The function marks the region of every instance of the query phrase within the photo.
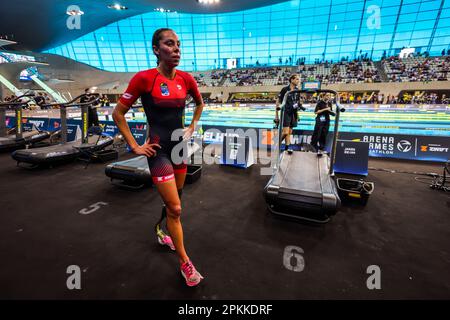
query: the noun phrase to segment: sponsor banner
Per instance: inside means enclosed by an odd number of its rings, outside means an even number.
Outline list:
[[[22,122],[23,130],[25,131],[29,131],[33,130],[33,125],[40,130],[47,130],[48,125],[49,123],[49,119],[47,118],[22,118]],[[14,117],[6,117],[6,127],[9,129],[15,127],[16,123],[16,118]]]
[[[14,127],[15,125],[15,117],[7,116],[6,117],[6,128],[10,129]]]
[[[58,119],[54,118],[50,118],[52,119],[49,119],[48,129],[46,130],[51,131],[56,131],[60,129],[61,125],[61,121],[58,117]]]
[[[251,140],[248,136],[246,137],[235,137],[227,136],[223,143],[221,160],[220,163],[224,165],[227,165],[239,167],[246,168],[254,164],[253,154],[253,150]]]
[[[268,129],[243,128],[227,127],[217,127],[207,126],[203,125],[201,129],[203,133],[203,142],[207,144],[222,144],[225,138],[230,137],[248,137],[251,141],[251,145],[256,147],[258,149],[263,148],[269,150],[274,148],[275,142],[276,134],[277,136],[276,130]]]
[[[79,120],[68,119],[67,122],[67,140],[68,142],[73,141],[77,138],[77,128],[81,127],[81,121]],[[47,131],[53,132],[61,129],[61,120],[56,118],[50,118],[48,122]],[[81,136],[81,131],[80,134]]]
[[[247,136],[252,140],[252,145],[259,149],[262,148],[268,149],[273,149],[275,145],[275,140],[278,135],[278,129],[269,129],[247,128],[225,127],[216,127],[204,125],[202,126],[203,132],[203,142],[209,144],[222,144],[225,137],[242,137]],[[291,144],[295,149],[295,145],[301,145],[310,144],[312,135],[312,131],[304,130],[294,130],[291,136]],[[332,133],[329,133],[327,140],[326,150],[331,151]]]
[[[128,126],[129,124],[130,129],[140,130],[144,130],[144,132],[147,128],[147,124],[144,120],[144,122],[138,121],[128,121]]]
[[[311,81],[307,82],[303,82],[302,85],[302,90],[319,90],[321,87],[321,83],[318,81]]]
[[[114,121],[103,121],[99,123],[105,135],[114,136],[119,133],[119,128],[115,125]],[[143,128],[142,130],[146,131],[146,124],[144,123],[134,123],[132,126],[129,122],[132,133],[134,129],[139,131],[142,127]],[[80,126],[80,128],[82,124],[82,120],[68,119],[68,124]]]
[[[138,145],[140,145],[144,144],[147,136],[147,132],[145,128],[145,130],[141,130],[133,128],[132,127],[131,132],[135,139]]]
[[[203,142],[207,144],[222,144],[224,140],[224,138],[228,136],[233,137],[238,137],[239,135],[235,133],[226,133],[227,129],[232,130],[236,129],[238,128],[222,127],[217,127],[203,126]]]
[[[23,121],[24,130],[31,130],[33,124],[40,130],[53,131],[58,131],[61,127],[61,118],[24,118]],[[113,121],[101,121],[100,124],[103,130],[104,134],[108,135],[113,136],[119,133],[119,131],[117,127]],[[131,129],[140,131],[142,130],[146,131],[147,127],[146,122],[129,121],[128,123]],[[81,119],[67,119],[67,125],[77,127],[82,125]],[[15,127],[15,117],[6,117],[6,125],[8,129]]]
[[[26,122],[22,124],[22,130],[25,131],[32,131],[33,129],[33,124],[31,123]]]
[[[420,157],[421,160],[438,161],[446,161],[450,159],[450,137],[435,137],[421,136],[417,138],[416,142],[417,144],[417,157]]]
[[[67,119],[67,123],[68,127],[70,125],[75,125],[80,127],[80,128],[82,127],[82,123],[81,119]]]
[[[75,124],[68,124],[67,127],[67,140],[68,142],[76,140],[76,139],[81,137],[81,130],[79,126]],[[77,136],[77,131],[79,131],[78,133],[78,137]]]
[[[344,132],[339,134],[339,139],[365,142],[369,143],[369,156],[374,157],[429,161],[446,162],[450,157],[450,139],[446,137],[420,136],[403,135],[383,134],[351,133]]]
[[[26,127],[27,126],[32,128],[33,126],[37,128],[38,130],[45,131],[47,130],[49,123],[49,119],[47,118],[25,118],[24,126],[24,130],[27,130]]]
[[[368,168],[369,146],[370,145],[366,142],[357,141],[337,140],[336,156],[334,166],[334,172],[368,176]]]
[[[132,119],[143,119],[144,122],[146,122],[146,114],[143,112],[133,112],[132,115]]]
[[[118,128],[115,124],[114,121],[105,121],[100,123],[100,127],[102,128],[104,134],[112,137],[119,133],[119,129]]]
[[[368,143],[370,157],[390,158],[411,160],[428,161],[445,162],[450,159],[450,137],[425,136],[366,133],[342,132],[339,135],[339,140],[359,141]],[[258,129],[254,130],[246,128],[204,126],[203,127],[204,133],[203,138],[205,143],[212,144],[222,144],[224,137],[233,136],[249,136],[252,141],[252,145],[258,148],[264,148],[273,149],[276,130],[267,129]],[[311,143],[312,131],[308,130],[294,130],[291,139],[291,144],[303,145]],[[330,131],[327,137],[326,151],[331,152],[331,146],[334,133]]]
[[[347,140],[367,142],[369,145],[369,156],[374,157],[443,162],[447,161],[450,157],[450,138],[439,136],[421,136],[371,133],[339,132],[339,140]],[[222,144],[225,137],[230,136],[248,136],[251,140],[252,145],[258,148],[274,149],[274,140],[277,135],[276,129],[257,129],[219,126],[215,127],[203,125],[202,129],[204,142],[208,144]],[[32,123],[42,130],[54,131],[60,129],[60,119],[54,118],[32,118],[28,119],[24,118],[24,124]],[[139,144],[145,143],[147,124],[143,121],[128,121],[131,130]],[[312,130],[294,130],[291,139],[291,145],[299,145],[310,144],[312,134]],[[102,121],[101,125],[105,133],[112,136],[118,133],[118,129],[113,121]],[[15,126],[15,117],[6,116],[6,128],[12,128]],[[326,150],[330,153],[333,134],[330,130],[327,139],[327,143]],[[67,121],[68,125],[81,126],[81,120],[69,119]]]

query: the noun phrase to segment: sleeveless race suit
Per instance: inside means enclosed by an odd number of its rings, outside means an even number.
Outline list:
[[[154,184],[174,180],[174,173],[186,173],[187,168],[186,161],[186,155],[181,155],[184,161],[173,161],[171,156],[172,150],[176,145],[180,143],[182,138],[176,141],[171,141],[173,131],[184,127],[183,120],[183,113],[187,95],[189,94],[193,97],[197,104],[201,101],[201,95],[198,89],[197,84],[191,75],[177,69],[174,79],[170,80],[160,74],[156,68],[139,72],[132,78],[127,89],[119,101],[129,108],[140,97],[145,111],[149,127],[149,133],[150,143],[158,143],[162,149],[156,148],[156,156],[147,159]]]

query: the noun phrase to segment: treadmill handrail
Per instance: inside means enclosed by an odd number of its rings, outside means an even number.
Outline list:
[[[41,105],[44,107],[58,106],[63,107],[69,107],[73,105],[80,106],[80,107],[93,104],[99,102],[100,96],[101,95],[97,93],[94,93],[90,94],[82,94],[78,96],[70,101],[65,103],[54,103]],[[76,101],[87,95],[93,96],[96,98],[87,102],[81,103],[82,102],[76,103]]]
[[[4,102],[0,103],[0,107],[7,106],[13,106],[28,105],[28,102],[30,101],[24,102],[16,102],[17,100],[22,98],[25,97],[33,97],[36,95],[33,93],[26,93],[26,94],[19,96],[7,102]]]
[[[286,95],[290,95],[296,93],[329,93],[334,94],[336,98],[340,95],[339,94],[337,91],[329,89],[325,89],[309,90],[299,89],[296,89],[289,91],[286,93]],[[334,99],[336,103],[337,106],[341,106],[339,104],[339,99]],[[339,111],[345,111],[345,109],[343,110],[342,106]]]
[[[19,106],[23,106],[28,104],[28,102],[8,102],[4,103],[0,103],[0,107],[6,107],[15,106],[13,107]]]
[[[283,112],[284,105],[286,100],[286,96],[296,93],[330,93],[335,95],[334,101],[336,105],[336,112],[334,130],[331,155],[330,158],[330,167],[329,171],[330,175],[334,175],[334,165],[336,154],[336,148],[339,129],[339,124],[340,112],[344,112],[345,108],[341,107],[339,100],[339,94],[337,91],[329,89],[306,90],[302,89],[295,89],[286,93],[286,94],[283,100],[282,111]],[[279,148],[281,148],[281,140],[280,140],[280,144]],[[281,139],[281,132],[279,131],[280,135],[280,139]],[[282,122],[279,124],[282,125]],[[278,154],[278,158],[280,158],[279,156]]]
[[[288,92],[290,94],[297,92],[302,93],[331,93],[336,95],[337,97],[338,93],[338,92],[334,90],[328,89],[307,90],[303,89],[295,89]]]

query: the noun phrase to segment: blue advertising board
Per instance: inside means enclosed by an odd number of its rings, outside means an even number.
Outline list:
[[[360,141],[338,140],[336,147],[336,156],[334,166],[334,171],[338,173],[342,173],[367,176],[368,174],[369,143]]]
[[[145,143],[147,135],[147,131],[145,130],[141,130],[133,128],[131,129],[130,129],[133,136],[138,144],[141,145]]]
[[[237,167],[246,168],[253,164],[253,151],[251,139],[248,136],[244,137],[240,137],[226,136],[223,141],[222,154],[220,163],[223,165],[228,165]]]
[[[366,142],[369,144],[369,156],[374,157],[399,159],[416,160],[442,162],[447,162],[450,158],[450,137],[428,136],[416,136],[406,135],[384,134],[360,133],[348,133],[344,132],[339,134],[339,139]]]

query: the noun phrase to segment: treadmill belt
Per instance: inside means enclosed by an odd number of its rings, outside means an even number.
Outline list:
[[[17,161],[32,164],[54,163],[64,161],[73,160],[80,156],[82,150],[88,150],[93,151],[100,150],[113,143],[113,138],[108,136],[102,136],[96,145],[98,138],[97,134],[92,136],[88,137],[88,143],[82,144],[81,140],[77,140],[50,146],[31,149],[19,150],[15,151],[11,156]]]
[[[320,182],[320,174],[318,166],[317,155],[312,153],[302,152],[294,152],[290,155],[285,153],[281,162],[279,173],[282,177],[280,187],[280,191],[295,193],[300,193],[305,195],[321,197],[322,190]],[[319,161],[323,158],[323,156]]]
[[[6,136],[4,137],[0,137],[0,150],[10,150],[19,149],[24,147],[28,144],[31,144],[39,142],[49,137],[50,135],[47,131],[41,131],[34,130],[30,131],[24,131],[22,134],[22,138],[16,138],[16,134]]]
[[[125,170],[134,171],[134,170],[141,171],[147,171],[150,176],[150,172],[148,166],[148,162],[146,156],[139,156],[137,157],[126,160],[118,162],[116,162],[108,166],[110,166],[121,170]]]
[[[285,151],[281,156],[277,170],[265,189],[266,200],[274,213],[276,207],[282,207],[292,215],[304,215],[304,210],[311,210],[328,214],[333,214],[340,205],[340,202],[334,182],[333,178],[329,173],[329,157],[325,155],[318,157],[316,153],[295,151],[290,155]]]

